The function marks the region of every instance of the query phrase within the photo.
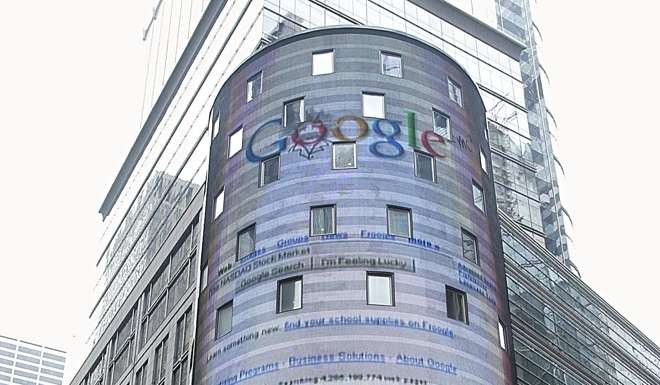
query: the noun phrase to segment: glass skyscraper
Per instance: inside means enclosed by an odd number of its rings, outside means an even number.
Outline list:
[[[315,202],[317,197],[305,194],[299,203],[327,208],[317,214],[314,230],[299,239],[283,223],[240,227],[244,217],[270,212],[259,206],[232,215],[234,210],[278,180],[288,167],[283,154],[276,161],[257,165],[258,181],[236,193],[227,188],[259,155],[245,152],[263,119],[279,117],[281,126],[296,133],[289,152],[306,153],[309,159],[331,153],[333,167],[362,168],[359,142],[351,152],[351,146],[328,148],[325,153],[310,151],[301,127],[286,125],[297,114],[297,123],[331,121],[344,112],[367,118],[365,132],[374,132],[374,119],[388,119],[399,127],[410,148],[423,150],[430,136],[415,137],[429,128],[444,139],[435,139],[481,157],[484,179],[469,187],[473,198],[480,196],[498,230],[484,235],[501,241],[486,242],[495,257],[492,272],[478,264],[477,245],[484,244],[476,228],[459,233],[464,248],[474,243],[474,251],[461,252],[480,268],[458,268],[458,286],[444,290],[441,302],[459,301],[447,316],[465,313],[466,321],[474,293],[493,292],[502,297],[491,317],[492,334],[511,362],[511,374],[521,384],[652,384],[660,382],[660,349],[579,280],[569,256],[566,220],[569,214],[560,201],[557,172],[562,168],[552,149],[555,120],[543,94],[547,88],[547,74],[540,59],[540,31],[534,22],[534,2],[525,0],[161,0],[156,3],[143,38],[149,48],[142,129],[100,209],[106,226],[98,262],[97,302],[90,314],[94,327],[88,342],[90,354],[73,380],[73,385],[156,383],[222,383],[224,374],[201,375],[217,357],[219,341],[231,337],[243,342],[250,334],[228,337],[217,331],[229,319],[248,316],[237,312],[238,297],[220,305],[216,287],[244,267],[238,254],[251,250],[249,261],[271,257],[264,226],[282,229],[281,239],[303,247],[331,224],[337,245],[342,220],[339,202]],[[485,137],[489,145],[483,148],[479,134],[450,135],[461,132],[461,120],[450,108],[403,104],[420,97],[412,94],[390,103],[390,95],[398,95],[369,74],[369,58],[345,57],[350,48],[337,42],[332,47],[315,47],[327,55],[315,57],[311,51],[308,65],[333,57],[320,71],[323,75],[367,71],[352,83],[330,82],[321,85],[332,90],[336,87],[356,86],[363,78],[370,89],[355,92],[371,95],[362,101],[362,112],[350,99],[356,94],[336,88],[337,99],[288,94],[307,80],[269,72],[267,61],[254,74],[235,75],[269,51],[275,60],[286,48],[273,48],[279,42],[305,38],[305,31],[337,26],[364,26],[394,32],[389,43],[396,47],[403,35],[425,44],[428,52],[441,52],[473,81],[484,106]],[[408,80],[410,75],[432,74],[439,66],[434,61],[418,65],[403,54],[408,48],[381,47],[380,75]],[[415,236],[425,225],[419,223],[415,208],[407,215],[402,202],[389,202],[383,239],[389,236],[408,238],[411,244],[427,244]],[[436,184],[445,170],[439,159],[445,157],[410,152],[413,178],[426,176]],[[450,104],[467,97],[468,86],[442,73]],[[277,286],[291,295],[285,304],[297,310],[298,293],[306,292],[302,279]],[[245,165],[209,161],[220,151],[245,153]],[[224,105],[222,88],[249,93],[242,104]],[[257,96],[280,90],[282,111],[271,109]],[[451,237],[444,229],[439,235],[429,231],[429,244],[436,244],[440,252]],[[262,114],[251,127],[243,120],[251,117],[249,106],[261,106]],[[354,208],[350,216],[381,215],[367,208]],[[291,52],[291,70],[309,71]],[[443,216],[460,223],[474,217],[466,214]],[[435,106],[445,99],[420,91]],[[236,248],[236,262],[225,262],[230,249]],[[361,233],[362,227],[346,232],[346,241]],[[488,198],[492,191],[496,206],[488,209]],[[460,306],[460,293],[468,295],[464,308]],[[397,220],[410,215],[404,228]],[[287,139],[272,145],[287,147]],[[459,186],[451,194],[462,196]],[[377,107],[383,97],[382,115]]]

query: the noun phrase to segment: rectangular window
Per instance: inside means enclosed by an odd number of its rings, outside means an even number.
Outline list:
[[[332,144],[332,158],[333,162],[332,167],[334,169],[347,169],[356,168],[356,142],[336,142]]]
[[[264,186],[268,184],[276,181],[279,179],[280,157],[279,155],[276,155],[261,161],[260,166],[260,186]]]
[[[159,384],[164,383],[165,379],[166,370],[167,354],[168,346],[167,348],[168,341],[168,337],[164,337],[166,338],[156,347],[155,353],[153,379],[153,384]]]
[[[387,220],[388,234],[398,236],[409,238],[412,236],[411,219],[411,213],[410,209],[392,206],[387,206]]]
[[[248,79],[247,84],[247,102],[249,102],[262,93],[262,73],[261,71]]]
[[[446,294],[447,314],[448,318],[463,322],[467,324],[469,323],[468,319],[467,298],[466,293],[457,289],[447,286],[446,287]]]
[[[318,75],[329,74],[334,72],[334,50],[327,50],[326,51],[316,52],[312,54],[312,75]]]
[[[457,82],[450,78],[448,78],[448,87],[449,95],[450,99],[456,103],[460,106],[462,106],[462,92],[461,88]]]
[[[392,53],[385,52],[381,52],[381,66],[382,74],[389,76],[401,78],[402,76],[402,60],[401,55]]]
[[[379,118],[385,118],[384,95],[380,94],[367,93],[363,93],[362,95],[363,117]]]
[[[473,195],[473,199],[474,205],[482,211],[485,212],[484,200],[483,193],[483,189],[477,183],[473,181],[472,187]]]
[[[217,218],[216,219],[221,215],[224,210],[224,188],[220,190],[215,199],[214,206],[214,218]]]
[[[237,260],[251,253],[255,250],[256,238],[256,227],[254,224],[245,228],[238,233],[237,238]]]
[[[312,207],[310,210],[310,236],[316,236],[335,233],[335,205],[327,205],[323,206]]]
[[[394,288],[393,273],[369,272],[367,274],[367,304],[371,305],[390,306],[394,306]]]
[[[216,313],[216,321],[215,338],[217,339],[223,336],[228,334],[232,329],[233,307],[233,301],[229,301],[229,302],[219,308]]]
[[[242,147],[243,137],[243,129],[242,127],[230,134],[229,138],[228,153],[228,158],[230,158],[236,154],[241,151]]]
[[[285,312],[302,308],[302,277],[299,276],[278,281],[278,289],[277,294],[278,296],[277,313]]]
[[[501,320],[498,319],[498,332],[500,347],[505,350],[507,349],[505,331],[505,329],[501,321]]]
[[[451,135],[450,122],[449,116],[433,108],[433,131],[447,139],[451,139]]]
[[[283,123],[284,127],[294,127],[301,122],[305,121],[304,102],[304,97],[284,103],[284,107],[283,118]]]
[[[146,377],[147,363],[149,362],[146,362],[137,370],[135,380],[135,385],[147,385],[146,381]]]
[[[463,256],[464,258],[473,262],[479,265],[479,260],[477,239],[474,235],[463,229],[461,229],[462,233],[462,242]]]
[[[436,181],[435,161],[433,157],[429,155],[416,151],[415,150],[414,156],[415,176],[434,182]]]
[[[483,150],[480,149],[480,162],[482,170],[487,174],[488,173],[487,168],[487,163],[485,155],[483,151]]]

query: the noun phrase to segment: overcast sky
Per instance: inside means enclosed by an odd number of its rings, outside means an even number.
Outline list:
[[[91,297],[101,220],[98,208],[136,136],[144,81],[146,49],[140,35],[149,18],[150,0],[118,0],[110,1],[0,1],[0,164],[3,181],[0,198],[0,334],[26,339],[72,352],[86,337],[79,332],[91,309]],[[657,201],[660,131],[657,119],[660,58],[658,51],[658,6],[649,1],[600,2],[555,0],[544,2],[541,24],[547,70],[551,79],[551,108],[559,123],[559,153],[567,175],[567,185],[562,186],[561,194],[574,220],[572,257],[589,285],[656,342],[660,342],[660,311],[658,307],[660,257],[656,243],[660,211]],[[67,368],[67,379],[78,368],[75,358]]]

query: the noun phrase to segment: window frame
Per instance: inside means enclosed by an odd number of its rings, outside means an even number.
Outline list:
[[[472,180],[472,186],[473,206],[477,208],[478,208],[481,212],[486,213],[485,199],[483,187],[474,180]],[[475,197],[475,188],[480,192],[481,196],[481,206],[478,206]]]
[[[462,88],[460,84],[450,76],[447,76],[448,84],[448,91],[449,99],[461,107],[463,107],[463,97]],[[452,92],[452,88],[458,89],[458,100],[455,100]]]
[[[337,229],[336,220],[336,204],[325,204],[321,205],[316,205],[310,206],[309,215],[309,236],[312,237],[327,235],[332,235],[336,234]],[[327,207],[332,207],[332,232],[325,233],[321,234],[317,234],[313,233],[313,224],[314,214],[313,216],[314,209],[326,208]]]
[[[385,93],[380,92],[362,91],[361,94],[361,107],[362,116],[366,118],[381,119],[385,119],[386,115]],[[366,95],[373,96],[378,96],[382,97],[382,117],[380,116],[370,116],[366,114],[365,113],[365,97]]]
[[[243,132],[243,126],[241,125],[236,129],[227,135],[227,159],[231,159],[232,158],[243,150],[243,141],[244,137]],[[232,137],[239,132],[241,133],[240,135],[241,139],[240,143],[240,147],[236,152],[232,153],[231,150]]]
[[[320,50],[312,52],[312,68],[311,75],[314,76],[318,76],[327,75],[335,73],[335,49],[332,48],[328,49]],[[329,72],[319,73],[315,73],[314,58],[315,55],[322,55],[327,54],[330,53],[331,55],[331,71]]]
[[[217,340],[231,333],[233,329],[233,298],[216,309],[216,315],[214,331],[214,340]],[[231,315],[230,319],[231,321],[228,330],[223,334],[219,335],[219,323],[220,317],[219,317],[221,310],[225,309],[230,307],[231,311]]]
[[[304,122],[305,112],[305,96],[301,96],[296,98],[290,99],[283,102],[282,107],[282,126],[286,128],[288,125],[287,110],[286,108],[287,104],[290,104],[294,102],[301,102],[300,114],[302,114],[303,118],[300,122]]]
[[[304,298],[303,291],[303,275],[295,275],[297,276],[288,277],[277,281],[276,302],[276,312],[277,314],[290,312],[298,310],[303,309],[304,304],[303,302]],[[282,297],[281,299],[282,291],[282,285],[285,283],[299,281],[300,281],[300,307],[284,310],[282,310]]]
[[[437,183],[437,177],[436,164],[435,157],[429,154],[419,150],[413,150],[414,160],[414,171],[415,177],[434,183]],[[418,156],[422,156],[425,157],[430,158],[431,162],[431,168],[432,176],[431,180],[430,180],[419,175],[418,160]]]
[[[507,329],[500,318],[498,316],[498,336],[499,344],[500,348],[504,350],[504,351],[508,351],[508,345],[506,335],[507,337]]]
[[[367,305],[373,306],[377,306],[394,307],[396,303],[395,298],[395,290],[394,273],[390,272],[376,271],[366,271],[366,297]],[[390,304],[385,304],[371,303],[369,296],[370,291],[369,278],[373,276],[376,277],[385,277],[389,278],[390,286]]]
[[[280,154],[278,153],[261,160],[259,168],[259,182],[257,186],[262,187],[275,182],[280,179],[280,175],[281,159]],[[277,175],[275,179],[265,184],[265,169],[264,164],[271,161],[277,157]]]
[[[469,325],[469,317],[468,300],[467,293],[454,287],[445,284],[446,302],[446,312],[447,318],[456,321]],[[449,315],[449,305],[450,291],[459,295],[462,301],[463,305],[464,320],[454,318]]]
[[[479,150],[480,162],[481,168],[483,172],[487,175],[489,175],[487,168],[487,159],[485,153],[481,147]]]
[[[447,140],[451,140],[452,138],[452,128],[451,119],[449,115],[438,108],[432,107],[432,118],[433,132],[437,134],[442,136],[443,138]],[[445,117],[447,122],[447,134],[445,135],[437,131],[436,126],[437,128],[436,119],[436,113]]]
[[[390,235],[404,237],[409,239],[413,237],[412,211],[410,208],[394,205],[386,205],[386,212],[387,234]],[[390,209],[407,211],[408,217],[408,237],[392,233],[390,227]]]
[[[263,71],[261,70],[256,73],[247,79],[246,86],[246,103],[250,103],[253,100],[258,96],[262,94],[263,90]],[[252,94],[250,99],[249,89],[250,90],[251,89],[250,84],[255,78],[259,78],[259,89],[257,94]]]
[[[243,227],[241,230],[237,231],[236,236],[236,247],[235,252],[236,258],[236,262],[240,261],[240,259],[248,255],[256,250],[256,223],[252,223],[252,224]],[[249,229],[253,229],[254,235],[254,245],[253,250],[244,255],[240,256],[239,257],[240,245],[240,235],[249,230]]]
[[[461,237],[462,253],[463,259],[480,266],[479,244],[478,239],[473,233],[461,227]],[[475,260],[472,260],[466,257],[465,256],[465,236],[472,238],[474,242],[475,256]]]
[[[384,50],[380,50],[380,71],[381,75],[397,78],[403,78],[403,55],[401,54],[390,51]],[[390,75],[385,73],[384,64],[384,57],[386,56],[399,57],[400,65],[399,69],[400,73],[400,76]]]
[[[344,170],[357,169],[357,145],[356,141],[332,141],[331,151],[332,165],[332,170]],[[346,144],[353,144],[353,160],[354,166],[348,167],[338,167],[336,163],[335,146],[347,145]]]

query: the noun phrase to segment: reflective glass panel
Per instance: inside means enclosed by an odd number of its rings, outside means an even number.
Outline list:
[[[332,147],[333,159],[333,169],[339,169],[356,168],[356,145],[353,141],[349,143],[333,143]]]
[[[216,315],[216,338],[221,337],[229,333],[232,329],[233,303],[233,301],[231,301],[219,308]]]
[[[229,136],[229,149],[228,156],[229,158],[241,151],[242,147],[243,135],[243,129],[242,127]]]
[[[312,207],[311,210],[311,228],[310,235],[314,236],[326,234],[335,234],[335,224],[334,226],[335,218],[335,213],[334,215],[335,205],[328,205],[330,206]]]
[[[255,249],[255,227],[256,226],[252,225],[241,231],[238,235],[237,256],[239,259],[254,251]]]
[[[388,207],[387,211],[388,227],[388,234],[409,238],[411,236],[410,215],[410,210],[408,209],[393,207]]]
[[[279,312],[284,312],[302,308],[302,277],[295,277],[295,278],[284,280],[278,282],[278,294],[279,292],[278,306]]]
[[[478,264],[479,262],[478,254],[477,241],[476,237],[472,234],[462,229],[462,244],[463,254],[464,258]]]
[[[416,176],[430,181],[435,182],[435,162],[433,157],[428,155],[417,152],[415,152],[415,174]]]
[[[322,52],[313,53],[312,58],[312,75],[316,75],[329,74],[334,72],[334,51],[326,51]]]
[[[392,306],[394,305],[393,301],[392,284],[392,275],[388,274],[367,274],[367,301],[369,305],[375,305]]]
[[[459,290],[450,287],[446,287],[447,316],[452,319],[466,323],[468,323],[467,305],[467,301],[466,294]]]
[[[401,56],[396,54],[383,52],[381,54],[381,64],[382,74],[395,77],[402,78],[402,61]]]
[[[260,185],[263,186],[278,180],[279,178],[279,163],[280,159],[278,155],[262,161],[261,164],[261,170]]]
[[[295,127],[299,123],[305,121],[304,104],[304,100],[303,98],[288,102],[284,104],[284,123],[283,121],[285,127]]]
[[[362,93],[363,109],[363,116],[366,117],[381,118],[385,118],[384,103],[384,95],[380,94],[376,94]]]
[[[434,109],[433,112],[433,118],[434,132],[444,137],[445,138],[450,139],[451,132],[450,131],[450,120],[448,116]]]
[[[249,102],[262,92],[262,72],[259,72],[248,80],[247,85],[247,102]]]

